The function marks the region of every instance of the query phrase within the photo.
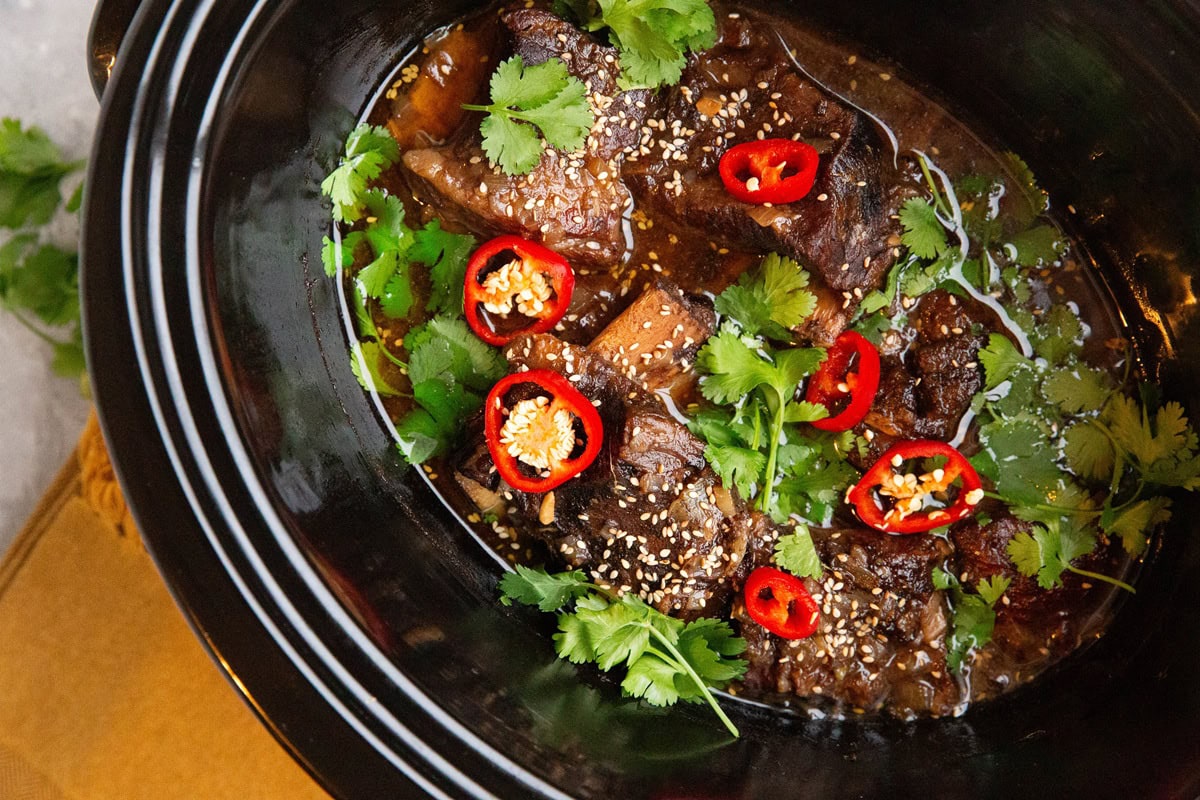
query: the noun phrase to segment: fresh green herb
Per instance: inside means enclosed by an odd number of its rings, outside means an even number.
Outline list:
[[[0,119],[0,227],[12,230],[12,236],[0,246],[0,307],[53,349],[52,367],[59,376],[80,378],[81,392],[88,393],[81,331],[77,253],[46,242],[39,228],[49,222],[65,203],[59,187],[64,178],[83,167],[83,162],[67,162],[45,132],[35,127],[23,128],[17,119]],[[78,211],[82,187],[78,187],[66,202],[65,209],[70,214]]]
[[[334,219],[339,222],[353,223],[360,219],[366,202],[365,195],[371,182],[378,178],[382,171],[392,166],[399,158],[399,148],[396,141],[385,128],[373,126],[363,123],[356,127],[348,136],[344,152],[338,165],[321,184],[322,193],[332,199]]]
[[[1095,546],[1095,540],[1084,531],[1076,528],[1064,527],[1056,520],[1052,520],[1037,528],[1031,533],[1018,533],[1008,544],[1007,551],[1014,564],[1022,574],[1032,577],[1036,576],[1039,586],[1046,589],[1062,586],[1061,574],[1065,571],[1069,571],[1085,577],[1109,583],[1133,593],[1133,587],[1112,577],[1073,566],[1070,562],[1091,552]]]
[[[707,442],[705,457],[727,486],[735,487],[746,500],[755,499],[759,508],[780,523],[793,514],[816,524],[827,524],[845,489],[857,473],[844,461],[849,443],[803,424],[827,416],[825,407],[795,399],[799,383],[817,368],[826,355],[821,348],[776,348],[769,341],[791,344],[791,331],[815,310],[815,298],[807,288],[809,276],[795,261],[772,253],[715,299],[715,308],[725,318],[717,334],[710,338],[697,356],[696,368],[701,377],[701,393],[719,407],[703,410],[694,417],[689,428]]]
[[[946,229],[933,207],[926,201],[920,198],[912,198],[905,202],[899,213],[899,220],[904,230],[900,241],[918,258],[928,260],[935,259],[945,251],[948,245],[947,240]]]
[[[775,545],[774,550],[775,563],[795,576],[819,579],[824,572],[813,540],[807,526],[799,524],[792,533],[780,536]]]
[[[632,594],[617,595],[610,590],[587,582],[583,573],[576,571],[553,575],[518,565],[515,572],[505,575],[500,584],[502,604],[509,605],[515,601],[547,612],[562,609],[558,616],[559,631],[554,638],[559,657],[576,664],[595,663],[605,672],[624,664],[626,674],[621,686],[626,695],[644,699],[653,706],[668,706],[680,702],[707,703],[734,737],[739,732],[711,693],[743,675],[747,665],[739,656],[745,649],[745,641],[735,636],[728,623],[705,617],[688,623],[662,614]]]
[[[586,97],[587,90],[583,82],[568,73],[565,63],[556,58],[534,66],[526,66],[518,54],[498,65],[490,83],[491,105],[463,104],[464,109],[488,113],[480,125],[483,149],[492,163],[511,175],[526,175],[538,165],[542,152],[542,138],[551,147],[566,151],[581,149],[595,118]]]
[[[800,381],[815,370],[826,354],[821,348],[793,348],[770,352],[762,341],[739,334],[736,323],[727,321],[716,335],[710,338],[697,356],[696,369],[701,375],[701,392],[708,400],[719,404],[745,407],[752,401],[754,424],[765,414],[766,428],[749,449],[755,450],[766,449],[766,457],[757,481],[759,509],[776,517],[781,515],[773,499],[779,448],[787,421],[809,421],[827,416],[825,407],[794,399]],[[738,464],[743,470],[740,478],[732,476],[733,482],[748,486],[745,471],[758,464],[743,458]],[[729,469],[730,465],[720,459],[721,453],[714,452],[720,466]]]
[[[773,253],[766,256],[758,268],[744,272],[735,285],[729,287],[717,297],[714,304],[717,312],[738,321],[743,333],[750,336],[761,335],[777,341],[788,342],[792,340],[791,330],[812,314],[816,306],[816,296],[808,289],[809,275],[792,259]]]
[[[584,29],[595,32],[607,28],[613,45],[618,48],[622,72],[620,83],[624,89],[639,87],[656,88],[663,85],[675,85],[680,79],[688,51],[699,51],[712,47],[716,40],[716,24],[713,12],[704,0],[557,0],[555,7],[558,14],[572,14]]]
[[[354,343],[351,347],[351,368],[360,385],[367,391],[374,392],[384,396],[406,396],[404,392],[392,386],[380,371],[381,359],[385,354],[385,349],[376,342],[366,341]]]
[[[0,227],[14,230],[48,223],[63,203],[59,185],[65,177],[83,167],[85,162],[65,162],[58,148],[43,130],[36,127],[23,128],[17,119],[5,118],[0,121]],[[78,209],[77,200],[74,196],[67,211],[72,212]]]
[[[949,632],[946,641],[946,664],[953,672],[961,674],[964,662],[971,652],[983,647],[991,640],[996,618],[994,606],[1010,585],[1010,578],[998,575],[978,582],[975,593],[967,592],[956,577],[935,566],[932,576],[934,588],[948,592],[952,613]]]
[[[321,186],[334,203],[334,220],[359,224],[336,240],[326,236],[321,254],[326,273],[331,277],[353,268],[351,284],[356,325],[362,340],[351,347],[351,367],[362,388],[386,396],[410,398],[414,407],[397,424],[398,448],[409,463],[417,464],[446,451],[458,438],[465,418],[481,407],[483,395],[506,370],[503,357],[472,334],[461,317],[463,309],[462,293],[467,260],[475,244],[474,237],[444,231],[436,219],[419,229],[409,228],[401,200],[370,183],[399,156],[395,144],[385,129],[361,125],[348,137],[347,150],[335,172]],[[412,283],[418,264],[427,268],[432,289],[423,310],[434,317],[408,331],[403,340],[409,361],[400,360],[379,337],[372,308],[395,320],[413,315],[416,297]],[[394,366],[385,371],[385,362]]]
[[[492,385],[506,373],[507,366],[498,349],[487,346],[473,334],[462,319],[440,314],[409,333],[405,340],[409,355],[407,370],[416,407],[397,424],[400,451],[410,463],[417,464],[446,451],[461,436],[463,420],[482,407],[483,397]]]

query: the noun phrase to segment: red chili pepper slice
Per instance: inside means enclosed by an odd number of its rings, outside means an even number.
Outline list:
[[[879,353],[873,344],[859,333],[845,330],[835,341],[827,356],[809,382],[806,394],[806,401],[826,406],[830,411],[830,416],[812,423],[818,429],[829,431],[846,431],[862,421],[870,409],[879,388],[881,367]],[[834,411],[842,403],[840,410]]]
[[[805,143],[788,139],[761,139],[739,144],[725,152],[721,158],[718,167],[726,191],[736,199],[753,204],[783,204],[795,202],[807,195],[815,182],[819,155],[813,147]]]
[[[747,612],[753,620],[774,634],[787,639],[802,639],[811,635],[817,630],[819,619],[819,608],[799,578],[773,567],[759,567],[754,570],[747,579],[742,592]]]
[[[478,337],[492,345],[502,346],[521,333],[547,333],[563,317],[569,305],[575,283],[574,270],[563,256],[543,246],[515,236],[505,235],[488,241],[475,251],[467,265],[464,288],[464,310],[467,322]]]
[[[603,429],[600,417],[593,404],[560,374],[549,370],[537,369],[507,375],[493,387],[485,402],[485,434],[487,446],[502,479],[511,487],[523,492],[538,493],[549,491],[583,471],[595,460],[603,440]]]
[[[922,532],[953,523],[973,514],[983,495],[980,478],[974,468],[958,450],[943,442],[931,440],[913,440],[899,443],[888,449],[847,494],[847,501],[853,505],[860,520],[869,526],[888,533],[908,534]],[[907,461],[942,457],[946,459],[944,464],[920,475],[901,471]],[[947,504],[933,497],[947,492],[957,480],[959,484],[953,499]],[[939,504],[926,511],[929,500]]]

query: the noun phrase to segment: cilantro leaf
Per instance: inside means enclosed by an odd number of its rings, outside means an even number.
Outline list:
[[[515,55],[498,65],[490,83],[491,105],[464,104],[463,109],[487,112],[480,126],[483,148],[491,163],[511,175],[523,175],[533,170],[541,160],[542,138],[551,147],[567,151],[581,149],[596,118],[587,100],[586,85],[568,72],[565,63],[559,59],[551,59],[538,65],[527,66],[520,55]]]
[[[467,234],[455,234],[442,230],[439,220],[433,219],[423,228],[415,232],[413,242],[407,254],[410,261],[427,265],[430,271],[431,289],[426,308],[430,312],[457,315],[462,313],[464,284],[467,263],[476,243],[475,237]]]
[[[978,648],[990,641],[994,629],[995,619],[995,612],[985,600],[977,595],[962,593],[953,609],[953,615],[946,647],[946,658],[947,666],[956,673],[961,672],[964,660],[970,651]]]
[[[1056,262],[1062,255],[1066,248],[1062,235],[1056,228],[1048,225],[1042,225],[1024,231],[1012,237],[1009,242],[1012,249],[1012,258],[1017,264],[1027,267],[1038,267]]]
[[[43,130],[33,126],[23,129],[19,121],[12,118],[0,119],[0,227],[19,229],[27,225],[42,225],[48,223],[63,202],[60,187],[63,178],[82,167],[82,162],[65,162],[60,151]]]
[[[595,3],[572,2],[562,4],[569,6],[583,27],[593,32],[609,28],[611,41],[619,50],[622,69],[621,86],[626,89],[637,87],[655,88],[664,84],[673,85],[679,81],[688,50],[702,50],[712,46],[716,39],[716,23],[712,10],[704,0],[599,0]]]
[[[929,260],[937,258],[948,248],[946,230],[933,207],[922,198],[912,198],[905,202],[899,212],[899,220],[905,231],[901,236],[901,242],[918,258]]]
[[[1105,405],[1111,393],[1106,374],[1077,362],[1071,369],[1060,369],[1051,373],[1042,383],[1042,390],[1045,398],[1057,404],[1062,411],[1069,414],[1097,411]]]
[[[1115,455],[1112,442],[1103,428],[1092,421],[1083,421],[1071,426],[1064,434],[1065,443],[1064,450],[1068,464],[1075,473],[1086,478],[1100,479],[1106,481],[1111,477],[1115,461]]]
[[[344,270],[350,268],[354,262],[354,253],[357,246],[364,238],[361,232],[356,231],[341,237],[339,242],[327,236],[323,236],[322,261],[326,276],[334,279],[339,268]]]
[[[779,378],[776,366],[751,349],[740,336],[727,327],[723,327],[717,334],[709,339],[697,355],[697,368],[704,376],[701,381],[701,393],[712,402],[726,404],[734,403],[752,392],[759,386],[765,384],[770,385]]]
[[[321,183],[321,192],[333,201],[333,218],[339,222],[353,223],[362,217],[368,184],[399,159],[399,146],[385,128],[371,126],[364,123],[356,127],[347,137],[345,149],[338,166]]]
[[[1111,521],[1102,520],[1102,526],[1107,534],[1120,537],[1125,550],[1132,555],[1140,555],[1145,549],[1147,542],[1147,532],[1157,525],[1168,521],[1171,517],[1171,499],[1164,496],[1154,496],[1127,506],[1115,512]]]
[[[779,566],[797,576],[819,579],[824,571],[807,526],[799,525],[793,533],[781,536],[776,543],[774,550],[775,561]]]
[[[1048,197],[1037,185],[1034,175],[1024,160],[1014,153],[1005,151],[1002,155],[1002,160],[1014,179],[1016,189],[1025,202],[1026,208],[1018,221],[1022,223],[1022,227],[1026,226],[1032,219],[1045,212],[1048,206]]]
[[[816,307],[816,296],[808,290],[809,275],[796,261],[772,252],[766,256],[757,268],[743,272],[736,284],[727,288],[714,300],[714,307],[719,314],[736,320],[746,334],[752,336],[763,335],[775,340],[787,342],[793,338],[790,329],[797,326],[813,313]]]
[[[989,337],[987,346],[978,352],[978,360],[984,367],[986,380],[984,391],[992,391],[1011,376],[1014,371],[1021,367],[1032,366],[1032,362],[1021,354],[1007,336],[993,332]]]
[[[1080,571],[1071,566],[1071,561],[1092,551],[1096,541],[1084,531],[1073,528],[1062,528],[1057,522],[1049,525],[1034,526],[1033,533],[1019,532],[1008,544],[1007,551],[1018,571],[1027,576],[1036,576],[1039,585],[1044,589],[1051,589],[1063,585],[1061,577],[1063,571]]]
[[[766,466],[766,456],[758,450],[729,445],[723,446],[710,443],[705,447],[704,456],[726,487],[736,487],[741,497],[748,499],[754,496],[754,486],[761,482],[763,470]]]
[[[977,595],[967,592],[956,577],[936,566],[932,572],[932,583],[936,589],[947,592],[950,597],[951,615],[946,643],[946,656],[947,666],[956,673],[961,673],[963,663],[970,652],[987,644],[992,638],[996,616],[993,606],[1011,583],[1006,576],[995,576],[991,579],[981,580],[977,585]]]
[[[380,369],[381,345],[374,342],[360,342],[352,345],[350,357],[351,368],[360,385],[368,392],[375,392],[384,396],[396,396],[402,393],[395,388],[382,376]]]
[[[553,612],[565,606],[588,592],[587,579],[583,572],[576,570],[551,575],[542,570],[536,570],[517,563],[514,572],[506,574],[501,580],[499,586],[502,592],[501,603],[507,606],[515,601],[528,605],[536,605],[542,612]]]
[[[978,582],[977,587],[977,591],[981,598],[990,606],[994,606],[1011,584],[1011,578],[1001,575],[995,575],[988,579],[984,579]]]
[[[1077,354],[1081,348],[1084,334],[1083,326],[1076,312],[1066,304],[1056,304],[1045,313],[1034,328],[1035,352],[1051,364],[1061,364],[1070,356]]]
[[[397,268],[379,297],[381,307],[387,316],[394,319],[405,317],[412,307],[414,300],[410,277],[406,269]]]

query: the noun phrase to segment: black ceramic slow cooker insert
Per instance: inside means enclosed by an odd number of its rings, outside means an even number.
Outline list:
[[[1195,504],[1177,503],[1175,519],[1155,546],[1137,590],[1102,640],[1026,689],[947,721],[813,720],[734,701],[725,704],[744,736],[731,744],[705,708],[636,709],[610,680],[555,660],[545,620],[495,603],[498,567],[414,470],[402,470],[376,406],[351,375],[337,285],[323,278],[318,252],[330,218],[317,187],[379,85],[424,33],[471,11],[472,3],[363,0],[145,0],[140,6],[111,0],[98,10],[94,46],[101,83],[115,54],[87,185],[83,277],[87,344],[97,405],[122,484],[157,565],[200,638],[280,742],[335,796],[348,798],[475,797],[529,798],[1196,797],[1200,792],[1200,549]],[[1146,368],[1197,419],[1198,341],[1191,284],[1200,260],[1200,7],[1179,0],[964,3],[812,0],[787,9],[897,65],[1003,147],[1022,154],[1085,242],[1114,296]]]

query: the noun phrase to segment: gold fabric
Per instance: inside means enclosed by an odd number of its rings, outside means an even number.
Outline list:
[[[205,652],[173,602],[136,535],[93,419],[74,459],[68,463],[0,565],[0,798],[38,800],[169,800],[175,798],[214,800],[308,800],[328,797],[271,736]]]

